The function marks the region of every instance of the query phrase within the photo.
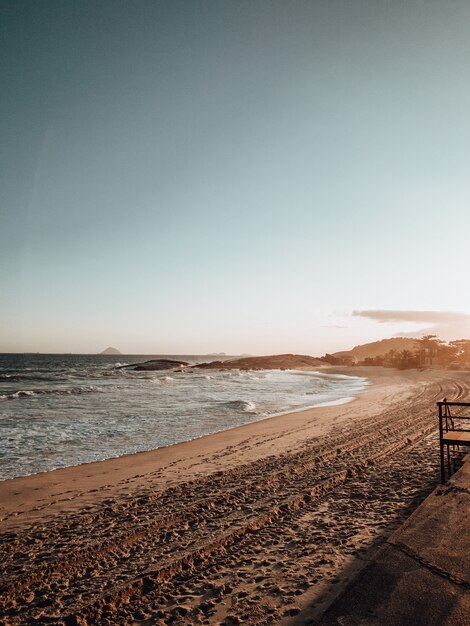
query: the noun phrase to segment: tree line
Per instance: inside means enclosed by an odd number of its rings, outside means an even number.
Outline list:
[[[415,349],[391,350],[386,354],[373,357],[367,357],[362,360],[352,363],[350,358],[334,357],[336,356],[328,354],[320,358],[331,365],[349,365],[353,364],[367,366],[379,366],[403,369],[422,368],[435,366],[454,369],[465,369],[470,368],[470,340],[462,339],[446,342],[440,339],[435,335],[425,335],[415,341]]]
[[[357,364],[362,365],[377,365],[402,369],[418,368],[422,367],[437,366],[457,369],[470,367],[470,340],[462,339],[446,342],[440,339],[435,335],[426,335],[416,341],[416,347],[413,351],[405,349],[400,351],[390,350],[387,354],[375,357],[368,357]]]

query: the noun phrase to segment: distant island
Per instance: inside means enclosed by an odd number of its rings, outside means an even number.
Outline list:
[[[117,349],[113,347],[108,347],[100,353],[98,354],[105,355],[121,355],[122,353]]]

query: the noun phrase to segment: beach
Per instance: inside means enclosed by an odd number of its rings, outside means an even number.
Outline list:
[[[388,537],[433,489],[438,481],[438,461],[436,400],[469,400],[468,373],[433,369],[424,371],[358,367],[326,368],[325,372],[366,377],[371,384],[349,404],[314,408],[269,418],[168,447],[0,482],[0,513],[4,573],[0,599],[2,624],[50,623],[69,624],[161,624],[313,624]]]

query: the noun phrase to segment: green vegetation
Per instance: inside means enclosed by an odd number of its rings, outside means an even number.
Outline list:
[[[401,350],[391,349],[381,354],[361,358],[353,352],[359,348],[363,351],[367,351],[367,344],[359,347],[349,352],[338,353],[334,355],[328,354],[321,358],[322,361],[331,365],[354,365],[390,367],[404,369],[435,367],[454,369],[470,369],[470,340],[462,339],[446,342],[441,340],[435,335],[426,335],[419,339],[413,340],[409,347]],[[380,341],[370,345],[376,350]],[[392,340],[384,340],[384,343]]]

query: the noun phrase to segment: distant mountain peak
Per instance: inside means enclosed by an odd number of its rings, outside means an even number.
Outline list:
[[[104,355],[121,355],[121,352],[117,349],[113,347],[108,347],[99,354]]]

